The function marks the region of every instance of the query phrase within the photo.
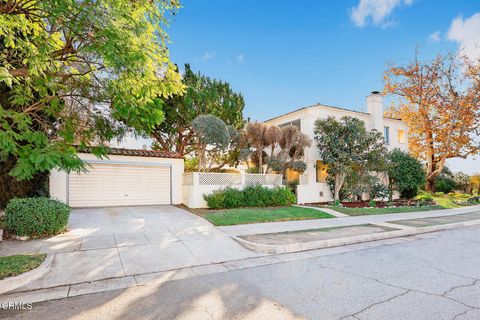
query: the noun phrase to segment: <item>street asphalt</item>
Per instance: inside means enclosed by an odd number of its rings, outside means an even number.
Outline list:
[[[480,319],[480,226],[466,228],[358,245],[354,251],[345,252],[328,249],[331,253],[327,255],[306,254],[304,259],[269,265],[206,275],[154,285],[149,285],[38,303],[30,310],[0,310],[0,318],[11,319],[225,319],[343,319],[351,320],[360,319],[468,320]]]

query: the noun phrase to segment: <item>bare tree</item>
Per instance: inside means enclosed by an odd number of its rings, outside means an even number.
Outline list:
[[[246,128],[247,134],[247,138],[250,144],[255,148],[255,152],[257,156],[258,160],[258,173],[263,173],[263,150],[266,145],[267,147],[266,140],[266,135],[267,127],[264,123],[255,122],[253,123],[248,123]]]
[[[275,149],[280,145],[280,141],[281,141],[283,137],[283,133],[281,129],[277,126],[272,125],[268,127],[266,131],[265,136],[266,145],[271,147],[270,153],[268,156],[270,160],[274,155]],[[269,170],[272,163],[268,162],[267,167],[265,171],[267,174]]]

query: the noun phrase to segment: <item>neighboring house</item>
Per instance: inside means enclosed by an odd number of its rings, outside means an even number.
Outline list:
[[[383,100],[380,92],[373,92],[366,98],[367,112],[354,111],[342,108],[318,104],[312,106],[301,108],[265,121],[266,124],[282,127],[291,125],[296,126],[304,133],[308,135],[312,140],[312,146],[306,150],[304,158],[307,168],[303,175],[299,176],[299,184],[297,188],[298,203],[306,203],[330,201],[333,199],[332,194],[326,182],[327,174],[325,166],[320,158],[314,139],[314,125],[316,120],[331,117],[339,119],[344,116],[348,116],[355,117],[364,121],[368,130],[375,129],[384,135],[385,143],[389,150],[396,148],[407,151],[408,149],[408,127],[404,122],[399,119],[384,116]],[[296,178],[293,174],[287,175],[287,179],[294,179]]]

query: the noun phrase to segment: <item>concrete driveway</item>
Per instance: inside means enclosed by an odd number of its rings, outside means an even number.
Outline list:
[[[258,256],[259,254],[246,249],[205,220],[185,210],[172,206],[157,206],[153,207],[121,207],[78,209],[73,209],[69,223],[70,232],[45,240],[21,241],[3,241],[0,245],[0,255],[6,255],[30,252],[39,252],[54,253],[54,259],[51,268],[47,274],[16,291],[22,291],[111,278],[151,273],[199,265],[203,265]]]

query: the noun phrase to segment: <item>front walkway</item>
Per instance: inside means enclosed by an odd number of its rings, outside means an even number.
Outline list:
[[[255,234],[276,233],[291,231],[307,230],[316,229],[347,226],[370,224],[387,224],[392,221],[446,216],[472,212],[480,212],[480,205],[461,208],[425,211],[388,214],[340,217],[332,219],[321,219],[277,222],[249,224],[241,225],[217,227],[218,229],[232,236],[251,235]]]
[[[0,256],[36,252],[55,253],[51,268],[47,274],[23,287],[14,291],[24,291],[111,278],[126,277],[194,266],[256,257],[261,255],[245,248],[205,220],[184,210],[171,206],[158,206],[156,207],[127,207],[80,209],[73,210],[69,222],[70,231],[50,239],[26,241],[1,241],[0,246]]]

